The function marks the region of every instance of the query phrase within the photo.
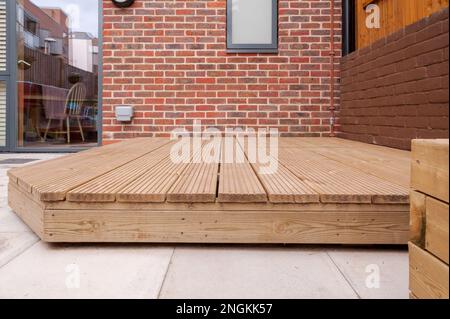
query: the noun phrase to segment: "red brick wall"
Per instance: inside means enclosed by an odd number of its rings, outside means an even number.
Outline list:
[[[411,139],[418,138],[448,138],[449,134],[448,118],[449,112],[448,79],[449,58],[448,43],[448,8],[405,28],[381,40],[342,59],[341,72],[342,79],[341,86],[340,136],[346,138],[403,149],[410,149]]]
[[[165,135],[176,127],[189,127],[195,119],[201,120],[204,125],[216,127],[223,130],[227,127],[275,127],[284,135],[328,136],[330,129],[330,98],[329,64],[330,46],[330,0],[279,0],[279,54],[230,54],[226,52],[226,0],[138,0],[130,9],[116,9],[109,0],[104,0],[103,63],[103,139],[105,143],[132,137]],[[119,104],[131,104],[135,106],[136,115],[131,123],[120,124],[114,120],[114,106]],[[341,3],[336,0],[336,34],[337,50],[336,69],[339,65],[340,47]]]

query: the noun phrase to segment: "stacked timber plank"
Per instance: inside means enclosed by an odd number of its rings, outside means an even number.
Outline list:
[[[204,140],[180,162],[172,159],[174,150],[186,149],[173,140],[156,138],[142,138],[106,146],[9,171],[9,205],[45,242],[182,242],[211,243],[299,243],[350,244],[407,244],[409,236],[409,189],[410,153],[357,142],[330,138],[280,138],[277,152],[256,160],[247,140],[235,137],[230,145],[222,139]]]
[[[410,261],[410,290],[411,298],[426,299],[449,298],[449,174],[449,140],[415,140],[412,145],[411,198],[411,236],[409,245]]]

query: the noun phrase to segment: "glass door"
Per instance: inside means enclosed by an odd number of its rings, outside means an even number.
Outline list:
[[[16,53],[17,57],[16,86],[17,90],[16,117],[16,142],[17,148],[32,149],[58,149],[83,148],[97,145],[99,136],[99,66],[99,0],[18,0],[16,10]]]
[[[8,54],[7,45],[7,29],[8,31],[7,22],[7,14],[8,8],[6,0],[0,0],[0,151],[5,149],[8,145],[7,140],[7,117],[8,101],[7,96],[8,89],[9,75],[7,65],[7,52]]]

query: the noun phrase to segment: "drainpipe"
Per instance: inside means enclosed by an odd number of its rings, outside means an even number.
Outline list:
[[[334,26],[335,20],[335,13],[334,15],[335,7],[335,0],[330,0],[330,20],[331,25],[330,30],[330,105],[329,109],[330,113],[330,136],[333,137],[335,136],[335,124],[336,120],[335,115],[335,69],[334,65],[335,59],[335,44],[334,40],[335,30]]]

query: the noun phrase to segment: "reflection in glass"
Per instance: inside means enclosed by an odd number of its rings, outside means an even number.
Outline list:
[[[98,100],[98,2],[91,0],[21,0],[17,2],[18,102],[18,145],[22,147],[62,147],[75,146],[82,147],[96,145],[98,138],[97,130]],[[79,21],[83,11],[83,24]]]

